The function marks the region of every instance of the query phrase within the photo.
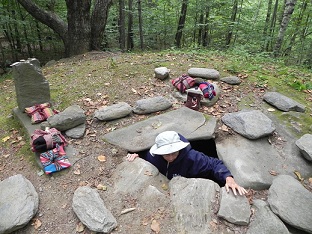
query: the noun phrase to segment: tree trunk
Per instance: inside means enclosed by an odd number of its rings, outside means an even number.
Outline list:
[[[295,5],[297,0],[287,0],[284,12],[282,21],[280,27],[279,33],[277,39],[274,49],[273,55],[275,56],[273,57],[278,57],[280,53],[281,47],[284,37],[286,30],[292,14],[294,10]]]
[[[228,32],[226,36],[226,47],[229,47],[231,42],[231,40],[233,33],[234,26],[236,19],[238,7],[238,0],[234,0],[233,6],[232,9],[232,13],[230,21],[228,28]]]
[[[133,35],[133,4],[133,0],[128,0],[128,24],[127,41],[127,50],[129,51],[133,49],[134,48]]]
[[[202,37],[203,38],[202,40],[202,44],[205,48],[206,47],[209,45],[209,32],[208,34],[209,28],[209,17],[210,9],[211,8],[207,7],[205,15],[205,17],[204,24],[205,22],[204,31]]]
[[[124,0],[119,0],[119,42],[121,51],[124,51],[125,49],[125,17],[125,4]]]
[[[268,31],[270,23],[271,14],[272,8],[272,0],[269,0],[268,3],[267,12],[266,16],[265,25],[263,31],[264,45],[263,43],[262,51],[263,51],[268,47],[267,45],[269,40]]]
[[[84,53],[93,49],[100,49],[106,24],[108,11],[112,3],[112,0],[96,0],[94,4],[92,16],[90,16],[91,4],[92,0],[66,0],[67,12],[67,23],[62,20],[59,16],[52,12],[43,10],[31,0],[17,0],[26,10],[30,14],[37,20],[51,28],[56,33],[59,35],[63,42],[65,47],[65,55],[70,56]]]
[[[108,14],[109,10],[112,5],[112,0],[97,0],[94,4],[93,10],[91,18],[91,46],[90,50],[100,50],[102,46],[102,43],[107,22]]]
[[[67,43],[65,47],[69,49],[69,54],[74,55],[84,53],[90,51],[91,47],[91,19],[90,14],[91,0],[66,0],[67,10],[68,32],[68,40],[66,40]]]
[[[202,45],[203,36],[204,32],[204,17],[203,12],[201,12],[199,17],[199,21],[198,24],[199,22],[198,32],[198,36],[197,43],[198,45]]]
[[[307,0],[305,0],[302,4],[300,8],[300,12],[298,16],[295,21],[295,27],[293,31],[294,31],[292,35],[290,40],[289,45],[286,50],[285,53],[286,57],[287,56],[291,54],[292,47],[294,46],[296,39],[298,35],[301,36],[302,34],[302,33],[300,34],[298,33],[302,24],[304,14],[307,8]]]
[[[265,48],[265,51],[271,51],[272,49],[271,50],[272,44],[272,40],[274,36],[275,27],[276,23],[277,16],[278,4],[278,0],[275,0],[275,3],[273,12],[271,20],[269,33],[267,37],[268,39],[268,41]]]
[[[178,24],[177,31],[175,37],[175,43],[176,47],[181,48],[181,42],[183,30],[185,24],[186,18],[187,8],[188,4],[188,0],[183,0],[182,2],[181,11]]]
[[[143,24],[142,15],[141,0],[138,0],[138,11],[139,23],[139,27],[140,43],[140,47],[142,51],[144,49],[143,36]]]

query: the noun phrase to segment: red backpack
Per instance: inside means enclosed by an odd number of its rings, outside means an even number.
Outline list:
[[[173,85],[174,86],[178,89],[180,93],[185,93],[186,91],[186,89],[188,89],[194,86],[195,84],[195,79],[191,77],[186,74],[183,74],[183,75],[179,77],[174,79],[171,81]]]

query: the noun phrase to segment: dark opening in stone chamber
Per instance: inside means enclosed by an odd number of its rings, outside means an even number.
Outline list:
[[[214,139],[208,139],[204,140],[200,140],[190,141],[192,148],[203,153],[208,156],[216,158],[218,158],[216,147]],[[145,150],[143,151],[137,152],[141,158],[145,158],[145,156],[148,151],[149,150]],[[131,151],[130,153],[132,153]]]

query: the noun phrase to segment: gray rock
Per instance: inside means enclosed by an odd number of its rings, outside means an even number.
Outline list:
[[[132,111],[132,107],[128,104],[124,102],[119,102],[119,103],[104,107],[101,108],[94,113],[94,117],[101,121],[107,121],[125,117],[125,116],[129,115]]]
[[[190,68],[188,71],[189,76],[194,77],[199,77],[207,79],[215,80],[219,80],[220,78],[220,74],[217,70],[213,69],[203,68]]]
[[[244,196],[237,195],[235,196],[232,191],[232,190],[228,193],[224,187],[222,188],[221,189],[221,198],[220,207],[217,215],[222,218],[234,224],[241,225],[248,225],[251,213],[250,208],[250,206],[246,197]]]
[[[156,167],[144,160],[140,158],[136,158],[132,163],[127,161],[123,162],[117,166],[116,171],[113,176],[116,182],[114,186],[114,193],[132,193],[144,188],[156,181],[162,180],[163,181],[169,181],[165,176],[161,175]]]
[[[104,203],[97,191],[87,186],[82,186],[77,189],[74,193],[72,207],[75,213],[81,222],[91,230],[91,231],[98,232],[110,233],[113,229],[117,227],[117,222],[115,218],[107,208],[106,208]]]
[[[59,113],[48,118],[47,121],[50,127],[58,129],[60,131],[65,131],[73,128],[85,123],[86,119],[84,112],[83,108],[82,110],[78,105],[74,105],[67,108],[63,111]]]
[[[136,101],[135,105],[133,109],[133,112],[137,114],[146,114],[153,113],[159,111],[165,110],[171,107],[172,105],[172,103],[167,99],[161,96],[151,98],[143,99]]]
[[[104,135],[104,140],[114,145],[116,145],[130,152],[138,152],[149,149],[154,143],[156,136],[160,133],[168,130],[177,131],[189,140],[195,140],[202,139],[202,140],[214,138],[214,134],[216,127],[216,120],[214,117],[206,116],[199,112],[190,109],[186,107],[182,107],[182,108],[162,114],[158,115],[136,123],[127,127],[113,131]]]
[[[213,209],[214,205],[218,202],[216,196],[220,188],[217,184],[210,180],[204,179],[198,179],[192,178],[190,179],[182,177],[175,177],[169,182],[170,194],[171,200],[174,207],[176,224],[177,224],[178,233],[199,234],[214,233],[218,233],[213,230],[210,225],[213,215]]]
[[[306,134],[301,137],[301,138],[296,141],[296,144],[300,150],[300,151],[304,157],[305,158],[310,161],[312,161],[312,134]]]
[[[155,77],[156,78],[162,80],[167,79],[165,78],[169,78],[169,70],[165,67],[159,67],[154,69]]]
[[[284,224],[271,210],[268,204],[264,201],[257,199],[253,201],[254,217],[253,221],[251,222],[247,231],[247,234],[257,234],[261,233],[270,234],[275,234],[279,233],[288,234],[289,232],[287,228]]]
[[[204,98],[204,96],[200,102],[200,104],[203,106],[212,106],[217,102],[219,98],[221,93],[219,88],[217,84],[215,83],[211,83],[214,87],[216,93],[216,97],[215,95],[210,101],[208,98]],[[171,94],[178,100],[184,102],[186,102],[187,98],[187,94],[181,94],[180,92],[176,91]]]
[[[237,182],[237,183],[246,188],[251,188],[257,190],[265,189],[269,188],[272,183],[274,177],[269,173],[271,170],[279,172],[282,167],[283,158],[278,153],[266,139],[252,140],[247,139],[239,135],[236,135],[216,142],[216,148],[219,157],[229,169]]]
[[[6,179],[0,182],[0,234],[5,233],[10,233],[25,226],[35,215],[38,211],[39,199],[38,195],[32,183],[21,174],[17,174]]]
[[[46,103],[50,103],[50,89],[48,81],[46,80],[41,71],[40,64],[37,59],[33,58],[22,62],[17,62],[11,65],[13,71],[12,75],[14,79],[16,94],[16,96],[18,107],[23,113],[26,108],[38,104]]]
[[[240,78],[236,76],[230,76],[228,77],[224,77],[220,79],[221,81],[227,83],[227,84],[236,85],[240,84],[241,82]]]
[[[249,139],[257,139],[271,134],[274,132],[275,128],[272,121],[265,115],[260,111],[258,110],[253,110],[249,111],[243,111],[225,114],[221,119],[223,123],[224,123],[238,133]]]
[[[82,138],[84,136],[86,129],[86,124],[84,123],[82,124],[77,126],[73,128],[66,131],[65,130],[65,135],[71,138],[76,139]]]
[[[277,215],[285,222],[296,228],[307,232],[312,234],[311,216],[312,218],[312,193],[305,188],[301,183],[291,176],[285,175],[280,175],[275,179],[274,179],[273,183],[269,190],[268,202],[272,211]]]
[[[263,99],[268,103],[274,106],[280,110],[285,111],[285,112],[290,111],[305,112],[305,106],[283,95],[277,92],[268,92],[264,95]]]

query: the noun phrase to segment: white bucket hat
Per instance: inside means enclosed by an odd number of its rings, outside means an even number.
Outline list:
[[[155,140],[155,144],[151,147],[150,152],[153,155],[163,155],[168,154],[179,151],[180,150],[186,147],[190,143],[181,141],[181,140],[177,132],[173,131],[166,131],[161,133],[157,136]]]

